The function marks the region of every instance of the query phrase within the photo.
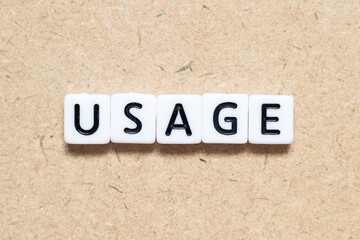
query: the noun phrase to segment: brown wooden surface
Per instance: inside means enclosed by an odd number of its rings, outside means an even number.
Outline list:
[[[321,0],[317,1],[159,1],[33,1],[1,0],[0,5],[0,239],[355,239],[360,239],[360,152],[359,148],[360,88],[360,1]],[[96,93],[111,94],[130,91],[157,95],[164,93],[204,93],[289,94],[295,97],[295,142],[289,146],[225,145],[207,145],[175,146],[154,144],[146,146],[139,145],[67,146],[63,139],[63,98],[68,93]]]

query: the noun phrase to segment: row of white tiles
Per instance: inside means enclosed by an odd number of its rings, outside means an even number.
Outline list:
[[[64,106],[64,139],[67,144],[105,144],[111,141],[115,143],[130,143],[149,144],[154,143],[156,138],[157,142],[163,144],[194,144],[202,142],[208,143],[242,144],[248,142],[255,144],[290,144],[293,140],[293,97],[284,95],[261,95],[227,94],[181,95],[162,95],[156,96],[148,94],[124,93],[111,96],[98,94],[70,94],[65,97]]]

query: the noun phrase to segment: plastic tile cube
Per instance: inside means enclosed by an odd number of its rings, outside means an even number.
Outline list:
[[[157,98],[157,142],[163,144],[195,144],[201,142],[201,137],[202,99],[200,95],[159,95]]]
[[[248,96],[244,94],[203,94],[202,117],[202,142],[207,143],[219,143],[242,144],[246,143],[248,138]]]
[[[293,117],[294,113],[293,106],[293,97],[284,95],[253,95],[249,97],[249,142],[255,144],[290,144],[293,140]]]
[[[107,144],[110,140],[110,97],[106,95],[94,94],[70,94],[65,96],[64,105],[64,138],[66,143],[71,144]]]
[[[111,141],[115,143],[133,143],[150,144],[155,142],[156,113],[156,96],[148,94],[124,93],[126,94],[116,94],[112,96],[111,101]]]

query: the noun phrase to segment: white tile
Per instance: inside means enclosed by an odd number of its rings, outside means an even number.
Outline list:
[[[293,107],[293,97],[284,95],[253,95],[249,97],[249,142],[255,144],[290,144],[293,140],[293,116],[294,112]]]
[[[111,141],[115,143],[133,143],[150,144],[155,142],[156,108],[156,96],[148,94],[124,93],[126,94],[116,94],[112,96],[111,101]]]
[[[242,144],[247,142],[248,136],[248,96],[244,94],[203,94],[202,117],[202,142],[207,143],[225,143]]]
[[[159,95],[157,98],[157,142],[163,144],[195,144],[201,142],[201,119],[202,111],[201,113],[202,99],[200,95]],[[184,125],[189,127],[187,129]]]
[[[106,95],[94,94],[70,94],[65,96],[64,105],[64,138],[66,143],[71,144],[104,144],[109,143],[110,139],[110,97]]]

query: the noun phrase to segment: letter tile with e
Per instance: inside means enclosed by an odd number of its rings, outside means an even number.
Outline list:
[[[285,95],[251,95],[249,98],[249,142],[255,144],[290,144],[293,140],[293,117],[294,113],[293,106],[293,97]]]

